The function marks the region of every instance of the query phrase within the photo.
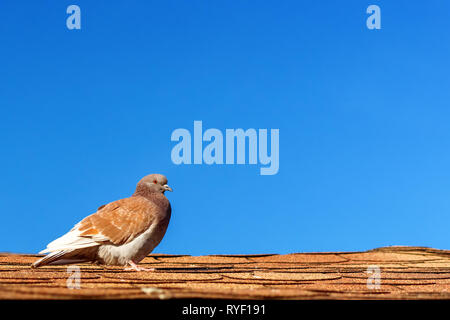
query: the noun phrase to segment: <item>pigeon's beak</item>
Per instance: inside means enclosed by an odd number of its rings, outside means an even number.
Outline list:
[[[168,191],[172,192],[173,191],[171,187],[166,184],[163,186],[165,191]]]

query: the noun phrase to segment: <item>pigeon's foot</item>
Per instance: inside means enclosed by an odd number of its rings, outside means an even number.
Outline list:
[[[153,268],[147,268],[141,267],[136,264],[132,261],[128,261],[129,267],[125,267],[124,271],[155,271],[155,269]]]

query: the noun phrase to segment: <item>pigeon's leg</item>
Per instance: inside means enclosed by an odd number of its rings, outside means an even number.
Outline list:
[[[128,260],[129,267],[127,267],[123,270],[128,271],[155,271],[155,269],[153,268],[147,268],[141,267],[136,264],[131,260],[129,262]]]

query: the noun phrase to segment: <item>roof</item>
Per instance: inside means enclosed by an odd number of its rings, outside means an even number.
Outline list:
[[[88,264],[79,264],[80,276],[80,289],[71,289],[67,288],[68,278],[72,279],[74,274],[64,266],[53,266],[31,269],[29,265],[37,259],[39,255],[0,254],[0,299],[127,299],[141,298],[160,299],[183,298],[265,299],[450,299],[450,251],[419,247],[386,247],[363,252],[298,253],[283,255],[270,254],[252,255],[220,255],[198,256],[172,255],[149,255],[140,264],[148,268],[157,268],[154,272],[123,271],[123,267],[104,267]],[[380,271],[380,286],[377,288],[376,273],[369,274],[368,270],[377,271],[378,267]]]

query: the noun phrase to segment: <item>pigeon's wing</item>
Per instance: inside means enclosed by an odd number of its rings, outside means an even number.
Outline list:
[[[82,220],[78,229],[80,232],[80,237],[91,238],[102,242],[106,241],[116,245],[121,245],[131,241],[148,229],[155,219],[159,208],[153,203],[142,197],[130,197],[107,204],[98,211]]]
[[[86,248],[106,244],[122,245],[131,241],[148,229],[155,220],[159,208],[153,203],[142,197],[130,197],[107,204],[95,213],[87,217],[77,224],[68,233],[48,244],[47,248],[39,253],[47,253],[64,250],[65,251]]]

